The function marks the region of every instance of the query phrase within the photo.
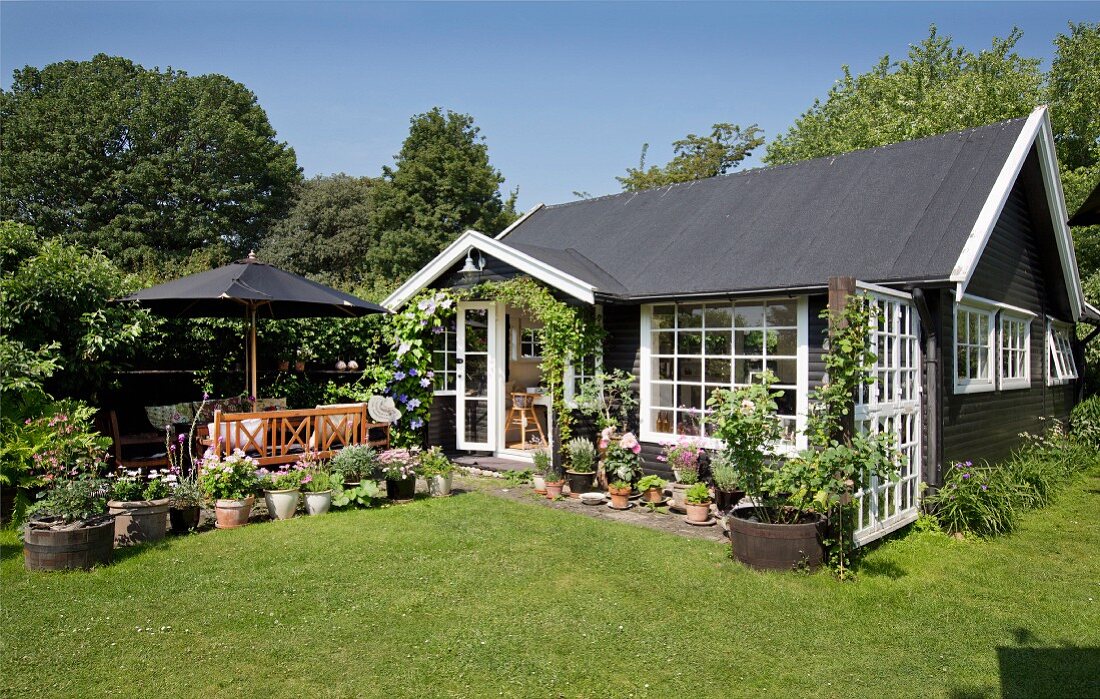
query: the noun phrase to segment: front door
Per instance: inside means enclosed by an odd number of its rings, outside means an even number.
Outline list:
[[[496,369],[497,317],[495,304],[486,302],[461,302],[457,314],[456,358],[457,420],[457,446],[459,450],[491,451],[495,449],[496,415],[499,408],[495,399]]]

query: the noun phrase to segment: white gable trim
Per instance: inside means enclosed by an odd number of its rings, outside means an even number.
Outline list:
[[[1074,320],[1080,319],[1084,301],[1071,235],[1067,223],[1068,218],[1060,178],[1048,108],[1042,105],[1031,113],[1009,155],[978,217],[951,275],[951,281],[956,282],[956,301],[962,301],[969,284],[1032,145],[1036,145],[1044,188],[1049,207],[1059,255]]]
[[[496,241],[502,239],[537,211],[545,207],[545,204],[540,202],[535,206],[520,217],[501,232],[495,236]]]
[[[437,279],[455,264],[464,258],[470,248],[474,248],[511,266],[565,293],[589,304],[593,304],[595,287],[577,278],[567,274],[531,256],[521,252],[470,228],[430,262],[422,268],[383,301],[382,305],[391,310],[397,310],[412,297]]]

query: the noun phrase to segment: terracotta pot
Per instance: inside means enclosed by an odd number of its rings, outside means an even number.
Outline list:
[[[238,528],[247,524],[255,499],[251,495],[243,499],[220,499],[215,501],[216,529],[227,529]]]
[[[552,500],[553,500],[561,496],[564,484],[564,481],[552,482],[546,481],[546,498]]]
[[[727,519],[734,556],[743,563],[757,569],[790,570],[804,566],[810,569],[819,568],[824,559],[824,549],[821,543],[821,529],[825,519],[820,515],[808,515],[805,522],[794,524],[773,524],[748,520],[755,516],[755,508],[740,508],[732,511]]]
[[[411,476],[401,480],[386,480],[387,498],[393,502],[403,503],[408,502],[414,499],[416,484],[416,476]]]
[[[644,502],[655,503],[661,503],[664,499],[663,489],[655,487],[652,487],[642,492],[642,499]]]
[[[686,517],[688,521],[697,522],[706,522],[710,517],[710,502],[702,504],[685,503]]]
[[[279,360],[278,365],[278,370],[284,372],[289,370],[290,364],[289,360],[283,359],[284,360]]]
[[[569,486],[569,495],[573,498],[579,498],[580,494],[584,492],[589,492],[593,486],[593,481],[595,474],[591,472],[577,472],[566,470],[565,472],[566,480]]]
[[[264,497],[269,515],[273,520],[286,520],[293,517],[298,505],[300,492],[298,489],[270,490],[264,489]]]
[[[611,498],[611,504],[613,508],[620,509],[626,509],[629,505],[629,497],[632,491],[630,487],[620,488],[609,487],[608,492]]]
[[[295,362],[295,370],[302,373],[305,369],[305,362],[300,360]]]
[[[24,527],[24,556],[25,566],[28,570],[43,571],[70,570],[76,569],[87,570],[97,565],[110,564],[113,555],[114,527],[113,518],[105,517],[89,526],[61,531],[34,528],[30,522]],[[49,517],[41,521],[50,521]]]
[[[534,492],[538,494],[546,494],[546,481],[544,475],[536,474],[532,478]]]
[[[305,507],[308,515],[313,516],[326,514],[331,509],[332,495],[332,490],[320,492],[308,492],[304,493]]]
[[[164,498],[150,501],[108,501],[108,513],[115,516],[115,546],[124,546],[161,540],[166,535],[170,498]]]
[[[169,511],[170,522],[173,533],[180,534],[184,534],[192,530],[197,528],[201,517],[201,508],[197,505],[182,508],[172,507]]]

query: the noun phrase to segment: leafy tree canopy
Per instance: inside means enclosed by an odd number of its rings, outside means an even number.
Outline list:
[[[896,62],[884,55],[870,71],[853,76],[848,66],[843,66],[843,78],[829,91],[825,101],[816,100],[809,110],[802,114],[791,128],[768,145],[764,161],[771,166],[934,135],[1027,115],[1043,99],[1043,78],[1038,59],[1021,57],[1014,49],[1022,34],[1017,28],[1006,38],[994,38],[991,47],[975,53],[953,44],[951,37],[941,37],[933,24],[927,38],[910,49],[907,59]]]
[[[709,135],[701,136],[692,134],[673,142],[674,156],[664,167],[650,166],[647,170],[645,162],[649,144],[643,145],[639,166],[635,168],[628,168],[626,177],[616,177],[625,191],[635,191],[722,175],[734,168],[750,155],[752,150],[765,142],[761,131],[755,123],[743,129],[738,125],[727,123],[715,123]]]
[[[1096,166],[1100,158],[1100,23],[1069,23],[1069,34],[1060,34],[1055,39],[1056,53],[1048,77],[1051,114],[1059,158],[1064,168],[1071,169]]]
[[[318,176],[303,182],[298,188],[295,202],[286,217],[276,223],[261,248],[260,257],[263,261],[331,285],[350,287],[364,276],[367,253],[376,241],[370,226],[372,179],[365,177],[354,177],[342,173],[330,176]]]
[[[285,212],[293,186],[301,179],[293,149],[279,141],[255,95],[242,85],[221,75],[190,76],[181,71],[148,69],[123,58],[99,54],[89,61],[65,61],[38,68],[30,66],[15,71],[11,91],[0,92],[0,117],[4,122],[0,175],[5,184],[0,199],[0,216],[33,225],[39,233],[103,250],[110,258],[131,268],[186,257],[195,249],[220,262],[256,247],[264,230]]]
[[[504,202],[499,189],[505,179],[490,163],[486,144],[471,116],[437,108],[412,118],[410,132],[395,160],[394,168],[384,167],[381,181],[376,183],[371,223],[381,242],[368,251],[369,267],[384,283],[393,284],[414,273],[469,227],[489,235],[499,232],[515,219],[515,192]]]

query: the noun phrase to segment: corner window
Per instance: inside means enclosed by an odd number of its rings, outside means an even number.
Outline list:
[[[520,339],[520,357],[527,359],[537,359],[542,357],[542,352],[540,330],[533,327],[523,327]]]
[[[696,304],[657,304],[643,308],[642,422],[644,439],[657,440],[683,435],[711,437],[706,400],[715,389],[743,387],[757,380],[765,370],[769,370],[779,379],[773,388],[780,392],[778,413],[784,427],[784,444],[795,446],[798,434],[799,413],[804,411],[806,384],[798,356],[805,332],[804,313],[797,298]]]
[[[1003,390],[1030,387],[1030,319],[1015,315],[1002,311],[1000,316],[999,331],[1000,385]]]
[[[957,305],[955,315],[955,393],[964,393],[988,391],[994,390],[993,369],[993,311],[971,306]]]
[[[451,319],[435,337],[433,352],[434,389],[436,393],[454,392],[456,388],[456,338],[455,321]]]
[[[1048,356],[1048,384],[1055,385],[1067,383],[1079,377],[1072,348],[1072,336],[1073,326],[1048,319],[1047,332]]]

